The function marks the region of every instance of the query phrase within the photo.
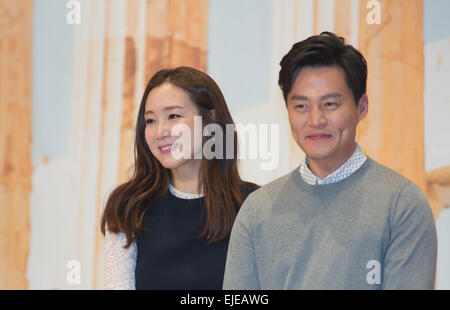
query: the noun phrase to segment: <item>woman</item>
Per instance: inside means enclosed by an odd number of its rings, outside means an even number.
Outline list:
[[[229,237],[232,225],[239,208],[248,194],[257,188],[255,184],[242,181],[237,170],[237,133],[225,134],[228,124],[234,124],[219,86],[206,74],[190,67],[179,67],[172,70],[161,70],[152,77],[145,90],[139,110],[136,128],[135,149],[135,167],[133,175],[129,181],[117,187],[109,197],[101,221],[101,229],[106,238],[106,262],[107,288],[144,289],[221,289],[223,278]]]

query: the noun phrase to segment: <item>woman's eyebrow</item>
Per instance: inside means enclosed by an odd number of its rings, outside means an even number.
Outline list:
[[[172,105],[174,106],[169,106],[164,108],[163,111],[171,110],[176,109],[184,109],[184,107],[177,105]],[[151,110],[146,110],[144,114],[146,115],[149,114],[153,114],[155,113]]]

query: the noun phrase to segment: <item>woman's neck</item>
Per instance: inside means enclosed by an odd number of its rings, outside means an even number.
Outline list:
[[[171,170],[171,174],[172,178],[171,182],[173,186],[178,190],[185,193],[194,194],[201,194],[202,192],[198,189],[199,181],[199,174],[200,170],[201,160],[194,160],[194,162],[187,165],[183,165],[180,167]]]

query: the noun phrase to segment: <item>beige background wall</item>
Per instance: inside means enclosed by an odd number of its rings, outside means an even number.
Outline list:
[[[32,23],[33,1],[21,0],[17,1],[2,1],[0,5],[0,288],[14,288],[23,289],[27,288],[27,280],[25,276],[29,251],[30,237],[30,213],[29,209],[32,171],[31,162],[31,97]]]

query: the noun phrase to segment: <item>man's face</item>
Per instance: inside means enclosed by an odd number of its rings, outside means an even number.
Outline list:
[[[309,160],[314,160],[324,162],[342,164],[353,154],[357,123],[366,116],[368,107],[367,96],[365,95],[360,99],[358,107],[355,103],[352,91],[346,84],[344,71],[340,67],[332,66],[328,67],[306,67],[299,72],[287,97],[287,105],[290,124],[293,135],[297,143],[307,155]]]

